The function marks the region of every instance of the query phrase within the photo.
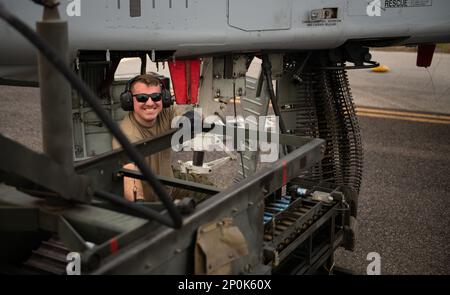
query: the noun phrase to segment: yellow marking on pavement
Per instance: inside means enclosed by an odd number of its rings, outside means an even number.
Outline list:
[[[373,68],[372,69],[373,72],[380,73],[385,73],[390,71],[390,68],[388,66],[384,65],[380,65],[380,66]]]
[[[356,107],[357,113],[361,112],[368,113],[380,114],[389,115],[403,116],[410,117],[414,117],[432,119],[446,120],[450,120],[450,116],[448,115],[428,114],[424,113],[410,112],[397,111],[393,110],[379,109],[363,107]]]
[[[395,115],[381,114],[364,112],[358,111],[357,114],[358,116],[369,117],[379,118],[394,119],[407,121],[420,122],[428,123],[445,124],[450,124],[450,120],[446,120],[432,119],[415,117],[401,116]]]

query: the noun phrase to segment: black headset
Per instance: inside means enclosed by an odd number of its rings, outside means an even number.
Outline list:
[[[120,97],[121,106],[124,111],[134,111],[133,96],[131,89],[132,84],[142,75],[138,75],[127,82],[125,89],[121,94]],[[163,82],[160,78],[152,75],[152,77],[156,78],[159,82],[159,84],[161,91],[161,99],[163,108],[165,108],[169,107],[173,104],[172,95]]]

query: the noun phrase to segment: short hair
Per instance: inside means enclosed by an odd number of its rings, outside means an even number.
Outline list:
[[[133,91],[133,88],[134,84],[139,82],[147,85],[148,86],[160,86],[161,88],[161,82],[158,78],[153,75],[149,74],[144,74],[135,78],[133,82],[130,86],[130,91]]]

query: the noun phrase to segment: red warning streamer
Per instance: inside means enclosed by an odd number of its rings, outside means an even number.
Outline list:
[[[200,75],[200,67],[201,63],[199,59],[194,60],[173,60],[168,62],[171,77],[176,100],[177,104],[181,105],[188,104],[197,104],[198,96],[199,85]]]
[[[113,254],[118,251],[119,248],[117,238],[114,238],[110,240],[110,250],[111,254]]]

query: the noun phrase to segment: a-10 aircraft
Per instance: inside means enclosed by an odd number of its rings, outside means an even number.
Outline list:
[[[153,274],[195,273],[204,274],[316,273],[334,266],[334,252],[339,246],[350,250],[354,248],[358,198],[362,174],[362,149],[359,129],[347,76],[347,70],[376,67],[368,48],[398,45],[418,46],[417,65],[426,67],[431,64],[436,43],[450,42],[450,2],[445,0],[156,0],[57,1],[53,0],[2,0],[0,7],[0,85],[39,86],[41,93],[44,154],[36,153],[1,135],[0,172],[0,273],[130,273]],[[271,104],[280,133],[268,129],[269,137],[280,139],[280,159],[262,170],[257,169],[260,150],[239,151],[240,177],[234,185],[224,190],[197,183],[154,175],[144,163],[142,157],[169,148],[175,129],[143,142],[131,145],[116,125],[125,113],[120,108],[120,95],[127,81],[113,79],[122,58],[141,57],[141,73],[145,73],[147,55],[156,63],[169,63],[176,103],[202,107],[204,116],[213,115],[223,121],[227,105],[235,105],[242,116],[267,116]],[[162,202],[137,204],[122,199],[122,179],[126,176],[148,181],[159,195]],[[162,184],[208,194],[202,201],[186,197],[175,205]],[[255,58],[263,60],[258,80],[247,77],[248,67]],[[204,171],[203,151],[196,151],[189,167],[192,171]],[[118,139],[124,149],[110,151],[112,135]],[[123,164],[134,161],[141,172],[123,169]]]

